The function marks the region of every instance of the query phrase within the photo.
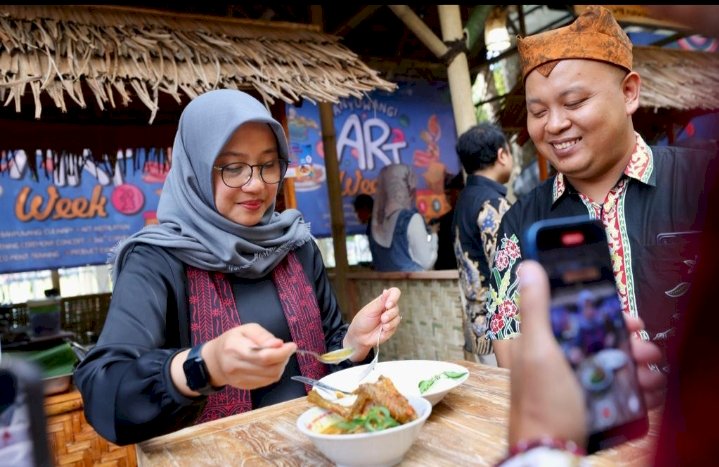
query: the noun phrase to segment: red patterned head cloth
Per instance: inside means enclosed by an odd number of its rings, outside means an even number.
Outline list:
[[[564,27],[544,32],[523,38],[518,38],[517,45],[520,58],[523,80],[532,71],[537,69],[543,76],[547,77],[559,61],[565,59],[588,59],[606,62],[620,67],[628,71],[632,70],[632,43],[610,11],[600,6],[593,5],[587,7],[572,23]]]

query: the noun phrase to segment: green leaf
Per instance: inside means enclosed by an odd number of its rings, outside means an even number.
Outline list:
[[[435,375],[431,378],[424,380],[420,381],[418,385],[420,394],[424,394],[426,392],[440,379],[444,376],[451,379],[458,379],[463,377],[468,373],[466,372],[445,371]]]
[[[443,374],[447,377],[453,379],[458,379],[463,377],[468,374],[466,373],[468,372],[461,372],[445,371]]]
[[[420,393],[421,394],[423,394],[428,391],[433,384],[443,375],[441,373],[432,377],[432,378],[420,381],[418,385]]]

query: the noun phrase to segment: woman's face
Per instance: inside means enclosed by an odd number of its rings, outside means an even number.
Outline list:
[[[268,124],[256,122],[249,122],[242,125],[236,130],[215,160],[214,167],[225,167],[225,180],[231,180],[232,174],[239,171],[238,166],[226,167],[230,164],[241,163],[258,166],[252,167],[252,177],[243,185],[235,188],[227,186],[222,177],[222,171],[215,169],[213,174],[214,199],[216,208],[222,216],[238,224],[249,227],[257,224],[274,202],[278,191],[279,183],[269,184],[264,182],[260,176],[260,165],[266,165],[271,168],[273,163],[278,164],[279,154],[275,136]],[[248,171],[249,167],[243,167],[242,171]],[[268,175],[271,169],[265,169]],[[241,183],[236,183],[231,181],[234,186]],[[247,178],[243,174],[242,181]]]

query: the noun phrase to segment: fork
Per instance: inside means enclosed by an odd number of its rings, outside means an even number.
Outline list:
[[[379,349],[380,341],[383,330],[383,326],[381,323],[379,331],[376,345],[374,350],[375,350],[374,358],[373,359],[362,372],[358,379],[358,383],[368,376],[375,368],[378,361],[379,353]]]

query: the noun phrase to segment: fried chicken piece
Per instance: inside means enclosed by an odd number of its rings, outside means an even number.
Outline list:
[[[358,396],[358,400],[353,404],[353,408],[362,398],[364,406],[360,413],[365,413],[372,406],[376,405],[386,407],[390,412],[391,416],[401,424],[409,422],[417,418],[417,414],[404,395],[398,392],[391,379],[381,375],[376,383],[366,383],[361,385],[355,392]]]
[[[376,383],[365,383],[353,392],[358,397],[350,407],[334,403],[324,398],[314,389],[308,394],[308,402],[335,413],[348,420],[358,416],[366,415],[370,408],[374,406],[383,406],[387,408],[394,419],[402,425],[417,418],[417,414],[404,395],[398,392],[391,379],[381,375]]]
[[[345,406],[340,404],[334,403],[322,397],[314,388],[308,395],[307,401],[319,407],[333,412],[346,419],[352,418],[352,406]]]

